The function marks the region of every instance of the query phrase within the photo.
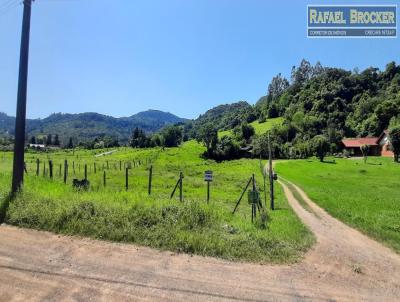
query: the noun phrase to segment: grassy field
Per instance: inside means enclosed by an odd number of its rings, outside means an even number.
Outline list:
[[[246,159],[220,163],[205,160],[198,157],[205,149],[196,142],[190,141],[178,148],[164,149],[142,149],[120,148],[112,154],[98,157],[94,156],[107,150],[85,151],[64,151],[49,153],[27,153],[26,158],[28,173],[25,178],[24,189],[17,199],[11,202],[6,217],[6,223],[20,226],[47,230],[59,233],[81,235],[99,239],[136,243],[157,248],[218,257],[227,259],[266,263],[269,262],[280,263],[295,262],[314,243],[314,237],[299,220],[288,205],[280,188],[277,192],[277,210],[268,214],[267,229],[262,228],[259,217],[256,223],[251,224],[251,211],[246,195],[234,216],[231,213],[240,194],[251,175],[255,173],[258,188],[263,189],[259,161]],[[0,153],[0,198],[4,202],[10,185],[11,165],[11,153]],[[71,183],[73,178],[83,178],[83,166],[88,164],[88,178],[91,183],[91,189],[87,192],[73,190]],[[184,173],[183,186],[184,202],[180,202],[177,194],[173,199],[169,198],[178,178],[180,170]],[[211,201],[206,203],[206,185],[203,177],[205,170],[214,170],[214,180],[211,185]],[[69,165],[68,185],[63,184],[63,173],[59,174],[59,167],[67,158]],[[153,166],[153,182],[152,195],[148,195],[148,177],[150,164]],[[125,191],[125,172],[123,167],[127,165],[133,166],[129,171],[129,190]],[[54,179],[50,180],[48,174],[48,159],[54,162]],[[40,176],[36,176],[36,158],[40,159]],[[107,178],[106,187],[103,186],[103,174],[105,170]],[[96,174],[93,170],[96,162]]]
[[[365,165],[362,159],[336,159],[335,163],[331,162],[321,163],[317,160],[304,160],[288,161],[277,164],[276,169],[279,174],[298,185],[317,203],[335,217],[391,247],[399,253],[400,251],[400,166],[391,159],[378,157],[371,157]]]
[[[254,127],[256,135],[260,135],[265,133],[269,130],[275,125],[280,124],[282,124],[283,120],[282,116],[277,118],[269,119],[267,119],[267,121],[263,123],[259,123],[258,121],[255,121],[249,124]],[[226,135],[229,136],[232,134],[232,130],[227,130],[225,131],[220,131],[218,134],[219,137],[222,137]]]

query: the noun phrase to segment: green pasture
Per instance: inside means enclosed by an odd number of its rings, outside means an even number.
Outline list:
[[[254,172],[258,188],[263,192],[263,181],[258,160],[245,159],[219,163],[198,157],[205,150],[200,144],[190,141],[177,148],[162,148],[143,149],[119,148],[112,154],[96,157],[94,156],[110,150],[84,150],[47,152],[27,152],[26,159],[28,172],[25,176],[24,188],[15,200],[11,201],[6,216],[6,222],[10,224],[61,233],[88,236],[92,238],[134,243],[164,249],[237,260],[266,263],[270,262],[279,263],[293,262],[299,259],[314,242],[313,236],[295,215],[287,203],[281,190],[277,186],[277,211],[267,211],[267,229],[262,227],[259,214],[255,223],[251,224],[251,210],[246,194],[235,215],[231,214],[236,202],[249,178]],[[11,177],[11,153],[0,153],[0,188],[1,200],[5,203]],[[91,183],[90,191],[80,191],[72,188],[72,178],[84,178],[84,168],[87,164],[88,179]],[[204,170],[213,170],[215,179],[211,184],[211,201],[206,204],[206,185],[204,178]],[[183,202],[179,202],[178,191],[172,200],[170,195],[178,179],[180,171],[183,175]],[[63,184],[63,168],[64,160],[68,161],[69,171],[67,184]],[[152,195],[148,195],[149,166],[153,166]],[[125,168],[128,164],[132,167],[129,171],[129,189],[125,191]],[[48,160],[53,162],[53,179],[49,179]],[[36,176],[36,159],[40,161],[39,176]],[[106,171],[106,188],[103,184],[103,175]],[[96,163],[96,174],[93,170]],[[61,176],[59,169],[61,163]]]
[[[322,163],[317,160],[299,160],[282,162],[276,165],[277,172],[282,176],[298,185],[317,203],[335,217],[356,228],[368,235],[400,252],[400,165],[393,162],[392,158],[370,157],[366,164],[360,159],[328,159]]]
[[[255,121],[248,124],[253,126],[257,135],[260,135],[265,133],[269,130],[275,125],[277,125],[282,124],[284,119],[282,117],[278,117],[278,118],[267,119],[264,123],[259,123],[259,121]],[[219,137],[228,136],[232,135],[232,130],[226,130],[224,131],[220,131],[218,134]]]

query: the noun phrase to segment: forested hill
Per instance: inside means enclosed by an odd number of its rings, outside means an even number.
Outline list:
[[[66,114],[57,113],[43,119],[27,119],[27,135],[29,139],[32,136],[37,136],[51,134],[57,134],[62,142],[66,142],[70,137],[79,138],[80,141],[91,140],[97,137],[106,136],[118,138],[121,141],[127,141],[135,127],[138,127],[149,133],[158,131],[167,125],[186,122],[186,120],[170,113],[156,110],[149,110],[127,117],[117,118],[96,113]],[[10,117],[3,113],[0,113],[0,134],[6,134],[13,135],[15,119],[14,117]]]
[[[271,117],[283,116],[285,120],[283,126],[272,128],[272,136],[275,141],[276,153],[283,157],[287,157],[291,154],[301,154],[298,156],[306,156],[309,151],[310,140],[317,136],[327,139],[334,154],[338,149],[340,140],[345,137],[379,136],[384,129],[400,123],[400,66],[393,62],[389,63],[384,70],[371,67],[360,72],[356,69],[352,71],[335,68],[322,67],[318,62],[314,67],[304,59],[299,66],[292,69],[290,82],[279,74],[273,78],[268,88],[268,94],[260,99],[255,107],[261,116]]]
[[[388,64],[383,71],[372,67],[360,72],[356,70],[350,71],[337,68],[324,67],[318,63],[314,66],[304,59],[298,67],[293,67],[291,74],[291,79],[286,79],[280,74],[273,78],[268,87],[266,96],[261,97],[254,107],[245,102],[240,102],[227,105],[221,105],[209,110],[193,122],[193,127],[196,128],[209,122],[218,130],[225,130],[233,128],[245,122],[249,123],[257,119],[263,120],[280,116],[285,117],[286,121],[282,131],[289,131],[289,138],[298,136],[306,139],[318,134],[325,134],[335,142],[344,137],[357,136],[378,135],[389,125],[390,119],[400,114],[400,67],[393,62]]]
[[[283,117],[283,123],[277,123],[270,130],[275,155],[279,157],[306,157],[312,153],[312,143],[313,138],[326,140],[330,147],[330,153],[340,152],[340,141],[345,137],[354,137],[377,136],[390,126],[400,124],[400,66],[393,62],[388,63],[384,70],[372,67],[360,71],[356,69],[350,71],[338,68],[325,67],[318,63],[313,66],[307,60],[303,60],[298,67],[294,66],[291,71],[291,78],[286,80],[280,73],[272,79],[266,90],[266,95],[261,97],[254,107],[244,102],[215,107],[186,125],[186,132],[192,137],[203,137],[213,129],[222,130],[236,128],[234,132],[239,133],[249,128],[246,124],[257,120],[261,123],[268,119]],[[237,135],[236,142],[243,146],[252,144],[255,151],[254,156],[261,150],[265,150],[266,136],[254,134],[252,138],[243,140],[242,135]],[[215,147],[223,150],[229,142],[231,150],[232,142],[222,140],[221,144]],[[250,133],[255,132],[250,129]]]
[[[276,156],[285,157],[305,157],[311,153],[310,143],[313,138],[326,139],[332,153],[337,152],[342,138],[351,137],[377,136],[391,125],[400,124],[400,66],[393,62],[388,63],[384,70],[372,67],[360,71],[356,69],[351,71],[338,68],[324,67],[319,63],[312,65],[304,59],[299,65],[292,68],[290,80],[279,74],[272,79],[266,90],[266,95],[261,97],[255,105],[251,105],[244,101],[217,106],[207,111],[196,119],[189,121],[165,112],[153,110],[142,112],[127,118],[115,118],[95,113],[69,114],[54,114],[44,119],[27,120],[27,137],[51,134],[58,134],[63,144],[70,137],[83,141],[105,136],[113,137],[124,143],[128,141],[134,128],[138,127],[148,133],[157,132],[168,125],[179,123],[185,124],[169,131],[184,139],[206,137],[208,142],[223,150],[232,150],[235,144],[245,148],[252,144],[254,150],[263,150],[266,137],[259,133],[256,136],[247,124],[257,120],[261,123],[268,119],[280,117],[283,122],[273,123],[270,132]],[[0,113],[0,134],[13,134],[14,119]],[[221,145],[217,144],[216,131],[234,129],[237,136],[229,139],[221,139]],[[243,137],[240,132],[249,133]],[[152,139],[147,136],[147,142]],[[206,136],[211,133],[213,137]]]
[[[261,99],[258,106],[264,114],[271,116],[282,115],[305,131],[309,126],[317,132],[331,132],[335,130],[335,136],[356,136],[379,135],[381,131],[388,127],[390,119],[400,114],[400,67],[393,62],[388,64],[385,70],[381,71],[376,68],[369,68],[361,72],[354,71],[352,72],[336,68],[325,68],[320,65],[312,66],[307,62],[303,60],[299,67],[292,70],[291,85],[279,75],[273,79],[269,87],[268,96]]]

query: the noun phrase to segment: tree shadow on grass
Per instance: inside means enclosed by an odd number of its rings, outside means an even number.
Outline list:
[[[336,164],[336,161],[335,160],[331,161],[327,161],[323,160],[325,161],[321,161],[321,163],[332,164]]]
[[[276,211],[286,211],[289,209],[282,207],[276,206],[275,205],[274,210],[271,210],[269,207],[268,210],[273,212]]]
[[[6,218],[7,211],[9,207],[11,200],[15,198],[15,194],[9,193],[8,195],[1,200],[0,201],[0,224],[4,223]]]

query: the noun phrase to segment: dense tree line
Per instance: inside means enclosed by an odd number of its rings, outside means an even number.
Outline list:
[[[219,161],[235,159],[251,155],[247,151],[247,147],[255,133],[254,128],[245,122],[235,127],[232,132],[233,135],[226,135],[218,139],[218,129],[211,123],[206,124],[201,127],[196,138],[200,142],[207,148],[203,156],[203,157]]]
[[[159,132],[147,135],[143,130],[137,127],[133,130],[129,141],[129,145],[134,148],[144,148],[161,146],[164,147],[177,147],[182,143],[183,139],[183,125],[178,124],[176,125],[170,125],[164,128]]]
[[[271,132],[274,142],[276,154],[281,157],[305,157],[315,153],[315,147],[312,143],[313,138],[317,136],[323,136],[329,144],[329,152],[334,153],[339,152],[341,138],[349,137],[379,136],[383,130],[388,129],[391,119],[395,118],[400,115],[400,67],[393,62],[389,63],[383,72],[375,68],[368,68],[360,73],[356,70],[352,72],[337,68],[331,68],[323,67],[318,63],[314,66],[303,59],[299,67],[293,67],[290,82],[279,75],[273,78],[268,88],[268,94],[260,99],[256,106],[259,113],[267,118],[281,116],[286,119],[283,125],[274,127]]]
[[[71,114],[55,113],[43,119],[26,119],[26,133],[29,139],[33,136],[39,137],[45,136],[49,133],[58,133],[61,145],[67,145],[70,137],[86,143],[97,138],[105,136],[117,138],[122,145],[127,143],[132,130],[136,127],[142,129],[147,133],[153,133],[162,129],[163,127],[181,122],[187,121],[170,113],[156,110],[149,110],[127,117],[116,118],[109,116],[91,112],[76,114]],[[4,113],[0,112],[0,137],[14,136],[15,118]]]
[[[263,122],[268,118],[284,117],[283,125],[274,126],[269,133],[274,156],[284,158],[303,158],[315,155],[322,160],[327,153],[334,154],[341,151],[340,141],[346,137],[379,136],[383,130],[388,129],[392,120],[400,115],[400,67],[393,62],[389,63],[383,72],[376,68],[368,68],[361,72],[356,69],[352,71],[348,71],[338,68],[323,67],[319,62],[313,66],[307,60],[302,60],[299,66],[292,67],[290,81],[279,74],[273,78],[268,86],[266,95],[260,98],[255,107],[243,102],[215,107],[191,123],[185,125],[184,132],[191,138],[195,138],[203,142],[207,149],[205,156],[212,158],[227,159],[243,156],[241,150],[246,146],[252,146],[253,156],[267,156],[267,134],[257,136],[252,133],[249,137],[242,131],[241,127],[246,127],[247,123],[257,120]],[[227,129],[233,129],[234,136],[218,139],[214,132]],[[397,126],[391,131],[392,145],[396,144]]]
[[[233,129],[239,126],[244,122],[250,123],[254,121],[258,118],[259,114],[256,108],[244,101],[239,102],[230,104],[220,105],[211,109],[207,111],[196,119],[192,121],[187,122],[184,127],[184,135],[185,139],[196,139],[203,127],[211,123],[216,130],[226,130]]]

